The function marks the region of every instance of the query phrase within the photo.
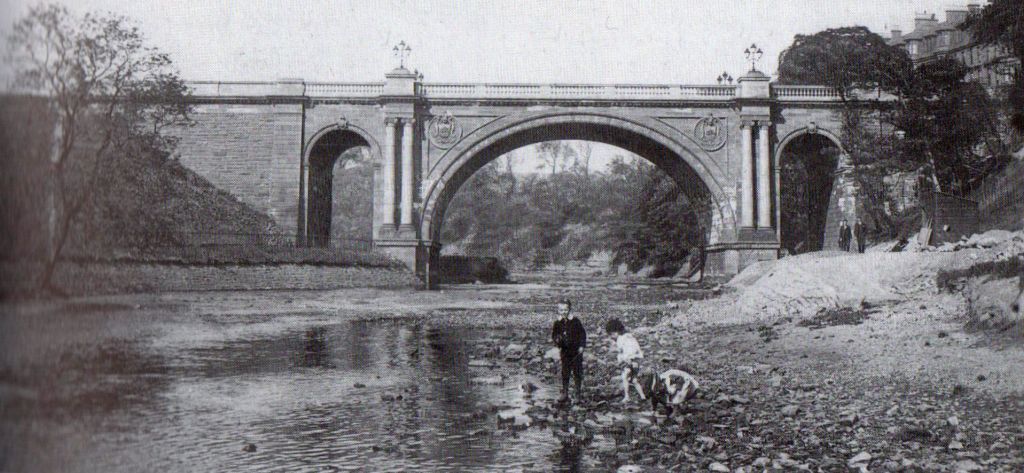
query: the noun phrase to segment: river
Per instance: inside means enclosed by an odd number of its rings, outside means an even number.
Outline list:
[[[317,309],[308,305],[266,314],[260,301],[243,304],[246,294],[192,295],[180,296],[115,297],[33,305],[4,313],[0,373],[0,471],[38,472],[252,471],[604,471],[587,449],[563,447],[550,428],[511,429],[497,426],[497,412],[520,413],[531,405],[551,400],[558,392],[552,382],[531,378],[523,367],[500,357],[484,361],[477,354],[505,344],[514,327],[487,328],[450,323],[451,318],[376,318],[375,297],[365,297],[365,307]],[[481,305],[460,309],[467,318],[485,318],[502,309]],[[533,382],[540,389],[529,395],[520,386]]]

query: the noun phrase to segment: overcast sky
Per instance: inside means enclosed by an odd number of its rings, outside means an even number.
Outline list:
[[[762,70],[774,73],[778,53],[792,42],[794,34],[810,34],[832,26],[862,25],[883,33],[896,22],[906,31],[912,29],[915,12],[938,12],[941,20],[945,6],[966,4],[935,0],[815,0],[593,1],[411,1],[389,0],[347,1],[264,1],[73,0],[65,2],[73,11],[108,10],[134,17],[152,44],[170,53],[186,79],[221,80],[273,80],[286,77],[322,81],[379,81],[395,64],[390,48],[403,38],[413,49],[409,62],[432,82],[711,83],[724,70],[736,76],[746,70],[742,51],[753,41],[765,51]],[[33,0],[0,0],[0,26],[5,36],[13,21],[27,12],[30,5],[46,2]]]

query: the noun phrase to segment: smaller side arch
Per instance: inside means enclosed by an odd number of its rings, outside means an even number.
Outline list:
[[[334,131],[350,131],[360,136],[366,142],[370,149],[371,158],[375,166],[379,166],[381,161],[382,154],[378,143],[374,136],[363,128],[350,124],[344,127],[337,124],[332,124],[323,127],[314,133],[303,145],[302,154],[303,166],[308,166],[310,154],[315,144],[327,134]]]
[[[322,184],[318,187],[329,194],[332,186],[331,175],[334,164],[334,158],[327,164],[317,151],[319,145],[326,140],[341,140],[342,151],[363,145],[369,149],[369,157],[375,169],[380,166],[381,158],[380,147],[372,134],[360,127],[349,124],[343,126],[335,123],[323,127],[312,134],[303,145],[300,178],[300,197],[301,208],[298,236],[301,244],[316,246],[329,243],[331,219],[330,213],[333,206],[330,195],[324,196],[318,194],[314,196],[318,182]],[[314,214],[318,215],[327,211],[326,221],[316,220]],[[324,146],[332,146],[329,142]]]
[[[838,136],[830,130],[825,128],[804,126],[791,131],[779,140],[773,154],[773,169],[775,194],[774,198],[775,216],[775,223],[776,237],[778,242],[782,243],[782,189],[781,185],[782,165],[782,156],[788,144],[797,138],[808,135],[820,135],[831,141],[840,151],[841,156],[846,154]],[[840,158],[837,165],[842,167],[842,159]]]
[[[778,145],[775,150],[775,158],[776,167],[779,167],[780,160],[782,152],[789,143],[794,139],[804,135],[812,135],[819,134],[829,139],[839,148],[841,153],[846,154],[842,146],[840,139],[830,130],[823,128],[814,128],[812,131],[811,127],[805,126],[790,132],[780,139]]]

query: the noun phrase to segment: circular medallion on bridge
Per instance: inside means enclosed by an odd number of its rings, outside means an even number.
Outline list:
[[[696,140],[701,148],[707,151],[714,151],[722,147],[726,140],[726,127],[722,120],[711,115],[701,119],[695,124],[693,133]]]
[[[434,116],[429,122],[427,128],[428,137],[431,143],[438,148],[447,149],[455,145],[462,138],[462,128],[460,123],[449,112],[444,115]]]

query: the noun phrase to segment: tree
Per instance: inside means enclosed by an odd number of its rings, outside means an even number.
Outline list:
[[[33,7],[27,16],[16,22],[7,40],[10,59],[15,68],[15,84],[18,89],[47,98],[55,116],[57,131],[51,157],[50,178],[54,198],[52,243],[40,282],[41,289],[59,292],[52,283],[54,272],[77,220],[92,198],[106,169],[113,161],[152,151],[167,157],[176,141],[167,128],[188,125],[187,87],[174,69],[168,56],[146,45],[140,31],[124,17],[111,14],[74,16],[65,7],[51,5]]]
[[[829,85],[836,88],[844,98],[842,113],[844,142],[843,147],[855,169],[854,176],[860,188],[883,188],[883,183],[877,181],[887,175],[886,170],[904,170],[905,163],[916,163],[918,170],[929,176],[935,188],[958,193],[968,190],[970,183],[991,170],[997,156],[1001,156],[1000,143],[991,126],[994,107],[980,86],[963,81],[967,71],[959,62],[949,59],[940,59],[914,68],[904,49],[886,44],[884,39],[863,27],[828,29],[810,36],[797,35],[792,46],[780,56],[779,74],[781,83]],[[895,96],[896,101],[877,101],[864,106],[871,94],[859,93],[856,101],[847,101],[851,93],[858,90],[884,92]],[[905,134],[905,139],[894,143],[891,138],[898,129]],[[857,166],[871,166],[870,172],[857,173]],[[979,143],[988,146],[982,154],[974,152]],[[876,126],[865,126],[872,120]]]
[[[1001,156],[1000,152],[993,153],[992,146],[976,154],[979,145],[990,143],[993,133],[988,115],[994,110],[988,95],[979,83],[964,80],[968,71],[959,61],[945,58],[917,66],[901,93],[903,98],[891,118],[893,125],[904,132],[905,138],[899,141],[901,158],[906,161],[918,162],[921,170],[927,173],[937,191],[965,194],[974,181],[990,172]]]
[[[1024,63],[1024,0],[993,0],[979,11],[970,15],[960,28],[969,32],[973,40],[982,44],[1003,46],[1017,61],[1014,79],[1007,98],[1012,110],[1011,122],[1017,131],[1024,132]]]
[[[566,170],[570,163],[570,160],[576,156],[576,152],[570,143],[563,141],[547,141],[537,144],[535,148],[538,156],[542,159],[542,163],[538,165],[538,169],[549,168],[552,176],[558,173]]]
[[[834,87],[845,100],[853,90],[892,90],[902,85],[913,66],[909,57],[903,49],[888,45],[884,38],[861,26],[854,26],[824,30],[812,35],[796,35],[793,44],[782,52],[779,59],[778,79],[780,84],[791,84],[822,85]]]

